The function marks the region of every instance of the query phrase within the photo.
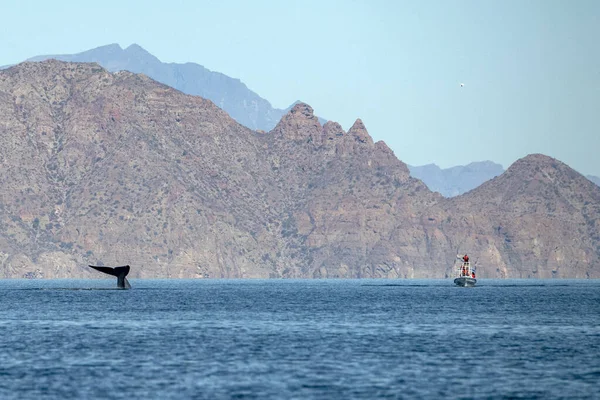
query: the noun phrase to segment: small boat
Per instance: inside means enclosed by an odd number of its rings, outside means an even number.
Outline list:
[[[459,264],[456,276],[454,282],[457,286],[466,287],[471,287],[475,286],[477,281],[475,277],[475,273],[474,269],[472,269],[470,261],[461,261]],[[458,258],[462,260],[461,256]]]

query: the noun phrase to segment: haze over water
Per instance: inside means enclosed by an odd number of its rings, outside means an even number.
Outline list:
[[[116,283],[112,280],[0,280],[0,399],[79,398],[262,398],[316,398],[320,399],[377,398],[591,398],[598,395],[600,376],[600,282],[571,280],[485,280],[476,288],[456,288],[447,280],[131,280],[133,290],[111,290]]]

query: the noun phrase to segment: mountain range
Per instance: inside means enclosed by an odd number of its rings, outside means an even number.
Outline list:
[[[122,49],[118,44],[111,44],[75,54],[34,56],[26,61],[40,61],[51,59],[73,62],[95,62],[111,72],[124,70],[136,73],[142,73],[159,82],[163,83],[188,94],[197,95],[210,100],[223,109],[239,123],[251,129],[268,131],[274,128],[278,121],[300,101],[294,103],[286,109],[274,109],[269,102],[252,91],[241,81],[218,72],[213,72],[196,63],[164,63],[137,44]],[[431,190],[441,193],[445,197],[457,196],[475,188],[505,171],[501,165],[488,161],[473,162],[465,166],[459,166],[443,169],[434,164],[419,166],[408,166],[412,176],[422,180]],[[600,178],[593,176],[586,177],[600,186]],[[324,124],[326,120],[319,118],[320,123]]]
[[[94,62],[111,72],[115,72],[124,70],[136,73],[142,73],[157,81],[177,89],[187,94],[196,95],[211,100],[241,124],[251,129],[268,131],[272,129],[277,123],[299,100],[286,109],[273,108],[269,102],[255,93],[239,80],[218,72],[211,71],[201,65],[194,63],[164,63],[137,44],[133,44],[124,49],[117,44],[110,44],[76,54],[46,55],[35,56],[25,61],[40,61],[51,59],[72,62]]]
[[[446,197],[454,197],[465,193],[478,187],[485,182],[503,173],[504,169],[501,165],[490,161],[483,161],[470,163],[465,166],[457,166],[443,169],[434,164],[430,164],[422,166],[408,166],[412,176],[422,180],[426,184],[430,190],[438,192]],[[600,178],[592,175],[588,175],[585,177],[600,187]]]
[[[347,132],[332,120],[322,125],[309,105],[299,102],[268,132],[258,132],[241,125],[211,101],[183,93],[140,74],[123,71],[112,73],[97,64],[50,61],[23,63],[0,72],[0,274],[4,277],[90,277],[85,265],[131,265],[134,277],[339,278],[442,278],[452,275],[456,254],[469,252],[481,278],[600,278],[600,188],[562,162],[537,153],[517,161],[502,174],[463,195],[445,199],[410,174],[408,167],[381,141],[375,143],[359,118]]]
[[[480,162],[473,162],[465,166],[459,166],[443,169],[434,164],[430,164],[422,166],[408,166],[412,176],[422,180],[431,190],[441,193],[444,197],[453,197],[467,192],[479,186],[483,183],[503,173],[505,169],[500,165],[487,160]]]

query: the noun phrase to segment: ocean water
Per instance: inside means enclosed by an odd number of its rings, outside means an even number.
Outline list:
[[[476,288],[458,288],[447,280],[131,280],[133,290],[112,290],[117,279],[103,280],[0,280],[0,399],[82,398],[87,399],[218,399],[241,398],[276,399],[472,398],[600,398],[600,281],[560,280],[482,280]]]

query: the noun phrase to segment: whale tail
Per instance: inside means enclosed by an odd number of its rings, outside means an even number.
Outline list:
[[[124,289],[130,289],[131,286],[126,278],[130,270],[130,266],[128,265],[113,268],[111,267],[99,266],[95,266],[89,265],[89,267],[104,273],[117,277],[117,287]]]

